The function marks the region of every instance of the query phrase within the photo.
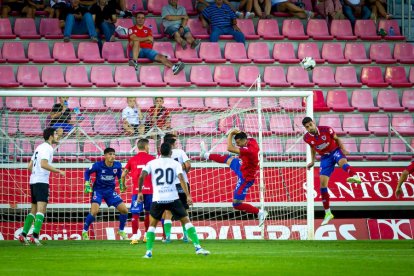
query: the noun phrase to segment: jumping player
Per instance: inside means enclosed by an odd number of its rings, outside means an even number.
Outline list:
[[[325,126],[319,126],[317,127],[311,117],[306,117],[301,121],[307,131],[303,139],[311,148],[311,163],[307,164],[307,170],[311,169],[314,165],[316,152],[321,155],[320,172],[320,187],[322,200],[325,211],[325,216],[321,225],[325,225],[334,218],[334,217],[330,209],[328,186],[329,179],[334,169],[336,164],[349,174],[346,182],[360,184],[361,180],[358,175],[354,172],[352,167],[348,163],[345,155],[350,153],[345,149],[343,144],[331,127]]]

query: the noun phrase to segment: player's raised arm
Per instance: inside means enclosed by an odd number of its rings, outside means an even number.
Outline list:
[[[233,138],[236,134],[240,133],[240,130],[236,129],[233,129],[229,134],[227,138],[227,149],[228,151],[233,153],[240,154],[240,149],[237,147],[233,145]]]
[[[339,147],[344,155],[348,155],[350,153],[345,149],[344,145],[339,137],[335,134],[334,134],[333,138],[336,142]]]

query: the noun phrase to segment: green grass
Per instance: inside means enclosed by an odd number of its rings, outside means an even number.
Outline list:
[[[257,276],[266,275],[393,275],[414,275],[414,241],[204,241],[203,246],[212,252],[210,256],[195,256],[193,245],[175,241],[170,244],[163,244],[158,241],[154,244],[153,259],[141,259],[145,252],[145,245],[141,243],[137,245],[129,245],[129,241],[44,241],[44,246],[40,247],[32,246],[23,246],[17,241],[0,241],[0,275],[30,275],[34,276],[53,275],[169,275],[253,275]]]

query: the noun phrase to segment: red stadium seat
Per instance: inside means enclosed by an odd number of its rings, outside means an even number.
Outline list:
[[[6,105],[6,109],[8,109],[10,111],[20,111],[22,112],[31,111],[32,108],[29,106],[28,97],[6,97],[5,103]],[[51,108],[51,107],[52,106],[48,107]]]
[[[344,90],[329,90],[327,94],[327,106],[331,108],[333,111],[338,112],[350,112],[354,110],[355,108],[349,105],[347,92]]]
[[[363,40],[380,40],[382,36],[377,35],[377,33],[375,23],[373,20],[356,20],[355,27],[354,26],[355,35],[359,38]]]
[[[281,109],[275,97],[261,97],[261,106],[262,110],[267,111],[280,111]],[[254,97],[254,106],[258,106],[258,97]]]
[[[394,58],[397,59],[398,62],[402,64],[414,64],[414,46],[410,43],[396,43],[394,47]]]
[[[114,82],[114,79],[112,73],[112,66],[92,66],[90,74],[91,82],[97,87],[116,87],[117,85],[118,84]]]
[[[243,86],[249,87],[256,82],[257,79],[260,75],[260,69],[256,66],[241,66],[239,69],[238,79],[239,79]]]
[[[188,135],[194,135],[197,133],[194,129],[193,124],[194,117],[192,115],[186,114],[175,114],[175,113],[171,115],[171,128],[175,129],[179,134]]]
[[[351,66],[342,66],[340,67],[336,67],[335,78],[336,82],[340,84],[340,86],[345,87],[361,87],[363,83],[358,82],[357,77],[356,70],[355,72],[355,67]]]
[[[340,84],[336,82],[334,77],[334,73],[332,67],[328,66],[317,66],[313,71],[313,82],[320,87],[336,87]]]
[[[0,82],[0,87],[18,87],[19,85],[19,84],[16,80],[13,70],[13,66],[0,66],[0,77],[1,75]]]
[[[378,64],[391,64],[396,63],[396,59],[392,59],[391,51],[390,47],[388,43],[374,43],[370,45],[370,59]]]
[[[361,43],[347,43],[345,47],[344,54],[345,59],[347,59],[353,64],[369,64],[372,62],[371,59],[367,58],[365,47],[365,45]]]
[[[413,85],[414,83],[414,67],[411,67],[409,73],[409,80]]]
[[[14,23],[14,33],[21,39],[39,39],[41,36],[37,33],[36,26],[35,22],[33,18],[16,18],[16,19]]]
[[[405,110],[405,108],[401,106],[399,99],[399,96],[396,90],[381,90],[378,92],[377,101],[378,107],[387,112],[401,112]]]
[[[364,157],[361,155],[356,155],[360,153],[359,152],[357,144],[355,138],[341,138],[341,140],[345,148],[350,154],[346,156],[348,160],[361,161],[362,161]]]
[[[66,87],[69,85],[65,81],[63,73],[63,70],[61,66],[43,66],[41,74],[41,79],[44,84],[49,87]]]
[[[210,36],[207,31],[207,28],[203,28],[201,21],[197,18],[189,18],[187,25],[189,28],[194,38],[203,39],[209,39]]]
[[[49,46],[47,42],[30,42],[28,48],[28,56],[29,60],[35,63],[54,63],[55,61],[56,60],[51,57]]]
[[[180,5],[184,7],[188,15],[195,15],[199,12],[194,8],[193,1],[191,0],[179,0],[178,3],[178,5]]]
[[[274,19],[261,19],[258,21],[257,28],[257,32],[263,39],[268,40],[280,40],[284,39],[284,36],[280,34],[279,30],[278,21]]]
[[[188,63],[201,63],[202,61],[202,57],[201,59],[198,55],[197,49],[191,49],[191,47],[187,47],[187,48],[185,51],[177,42],[175,52],[176,58],[183,62]]]
[[[73,87],[91,87],[92,83],[89,81],[87,72],[85,67],[83,66],[67,66],[66,69],[66,82]]]
[[[108,110],[108,107],[105,107],[103,102],[103,98],[99,97],[81,97],[80,102],[80,106],[82,111],[83,110],[90,112],[104,112]]]
[[[240,117],[237,115],[232,115],[220,119],[219,122],[219,130],[224,133],[227,133],[227,131],[235,127],[236,127],[240,129],[241,125]]]
[[[154,17],[147,17],[145,20],[144,26],[145,26],[151,29],[152,31],[153,38],[157,39],[160,38],[164,37],[164,34],[160,33],[158,28],[156,18]]]
[[[176,75],[174,75],[172,69],[166,67],[164,70],[164,82],[171,87],[187,87],[191,86],[191,82],[187,81],[186,77],[185,70],[183,70]]]
[[[181,98],[181,100],[180,102],[182,107],[187,110],[202,111],[207,109],[204,104],[204,102],[203,98]]]
[[[201,152],[200,146],[201,142],[203,142],[205,143],[203,139],[199,138],[190,138],[186,140],[185,148],[185,152],[192,158],[190,159],[199,160],[200,160],[200,150]]]
[[[306,40],[310,37],[309,36],[305,34],[303,25],[300,19],[287,19],[283,20],[282,30],[282,34],[290,40]]]
[[[99,51],[98,44],[94,42],[80,42],[78,46],[78,57],[82,62],[87,63],[104,63],[104,59],[101,56]]]
[[[120,98],[116,97],[116,98],[115,98],[110,97],[106,98],[106,105],[111,111],[115,112],[119,112],[121,111],[128,106],[127,103],[127,99],[125,98]]]
[[[194,131],[195,131],[199,134],[204,135],[208,134],[209,135],[216,135],[220,133],[218,129],[218,127],[217,123],[218,119],[213,116],[209,114],[196,114],[194,117]]]
[[[394,114],[392,118],[392,120],[391,124],[394,129],[402,135],[407,135],[411,136],[414,135],[414,124],[413,119],[411,114]]]
[[[63,63],[78,63],[79,61],[75,54],[74,46],[71,42],[65,43],[67,42],[55,42],[53,48],[53,56],[58,62]]]
[[[369,87],[387,87],[388,83],[383,81],[385,80],[384,79],[382,75],[381,67],[374,66],[372,67],[363,67],[361,71],[361,82],[365,85]]]
[[[144,8],[143,1],[141,0],[126,0],[126,8],[127,10],[132,12],[134,15],[139,12],[146,14],[149,12]]]
[[[158,53],[168,57],[169,60],[174,63],[178,61],[178,60],[175,56],[174,50],[171,42],[163,42],[155,41],[153,45],[153,49],[158,52]]]
[[[222,66],[218,65],[220,66],[216,66],[214,71],[213,78],[216,83],[220,86],[225,87],[238,87],[242,84],[241,83],[237,81],[235,72],[234,67],[230,66]]]
[[[78,141],[74,139],[67,139],[65,140],[60,142],[58,147],[55,153],[55,155],[59,161],[66,161],[73,162],[77,161],[78,157],[77,155],[80,151],[80,146]],[[80,160],[84,160],[84,157],[79,157]]]
[[[385,81],[391,85],[393,87],[398,87],[396,88],[405,87],[412,87],[414,83],[411,83],[408,81],[405,69],[403,66],[395,66],[393,67],[387,67],[385,73]]]
[[[133,22],[132,18],[118,18],[115,24],[116,27],[120,26],[124,28],[128,29],[134,26],[134,22]],[[115,32],[115,34],[118,38],[122,39],[126,39],[128,38],[128,34],[120,34],[117,32]],[[137,0],[127,0],[127,10],[128,8],[128,4],[132,2],[130,1],[139,1]],[[134,4],[133,2],[132,4]]]
[[[385,155],[373,155],[375,154],[384,152],[382,146],[382,142],[377,138],[362,138],[360,142],[360,153],[364,155],[366,160],[380,161],[387,160],[389,156]]]
[[[103,44],[102,51],[102,58],[104,58],[107,62],[112,63],[124,63],[128,62],[128,58],[126,58],[125,53],[123,46],[121,42],[106,42]]]
[[[251,135],[258,135],[260,131],[259,128],[259,123],[258,114],[253,113],[249,113],[245,115],[243,124],[244,130],[247,133]],[[265,117],[262,114],[261,118],[262,128],[262,135],[265,136],[269,136],[273,133],[269,129],[267,125]]]
[[[1,52],[0,50],[0,63],[5,63],[6,62],[5,59],[4,60]]]
[[[55,103],[54,98],[52,97],[32,97],[31,99],[32,103],[32,107],[36,110],[40,112],[44,112],[46,111],[50,112],[50,111]]]
[[[391,155],[391,160],[400,161],[408,161],[412,159],[412,155],[403,155],[400,153],[407,153],[406,144],[402,140],[398,138],[394,138],[390,139],[386,138],[384,142],[384,152],[392,154]]]
[[[156,66],[141,66],[140,69],[140,75],[139,73],[140,78],[140,82],[144,84],[145,86],[150,87],[165,87],[166,85],[163,80],[161,74],[160,67]]]
[[[332,40],[333,36],[329,34],[327,22],[325,19],[310,19],[307,24],[307,34],[314,40]]]
[[[237,19],[237,25],[241,31],[244,35],[246,40],[256,40],[260,38],[260,35],[256,34],[254,27],[253,20],[251,19]]]
[[[345,58],[344,55],[341,44],[336,42],[334,43],[324,43],[322,47],[322,58],[326,60],[328,63],[337,64],[347,64],[349,60]]]
[[[308,72],[303,69],[302,67],[298,66],[290,66],[289,68],[288,66],[287,78],[287,82],[292,84],[295,87],[313,87],[314,83],[309,81],[309,79]]]
[[[140,87],[142,83],[138,82],[137,74],[134,68],[130,66],[116,66],[115,69],[115,83],[122,87]]]
[[[93,128],[92,125],[91,117],[88,115],[83,115],[84,119],[78,124],[79,126],[87,135],[92,136],[96,135],[96,133]],[[74,106],[78,106],[80,105],[76,105]]]
[[[200,57],[205,61],[203,62],[212,63],[225,63],[226,61],[227,60],[222,57],[221,52],[220,45],[216,42],[202,42],[200,46],[199,53]]]
[[[229,98],[229,104],[230,108],[232,108],[247,109],[252,108],[252,104],[251,99],[250,97],[242,97],[244,98],[238,97],[240,98]]]
[[[2,119],[2,125],[3,125],[5,130],[9,136],[14,136],[16,135],[18,131],[17,124],[17,115],[8,114],[8,116],[3,116]]]
[[[343,20],[332,20],[330,29],[330,33],[338,40],[356,40],[357,38],[353,33],[352,27],[350,21],[347,19]]]
[[[15,36],[12,31],[10,22],[9,18],[0,18],[0,39],[12,39],[16,38],[16,34]]]
[[[352,92],[351,101],[351,106],[357,108],[359,112],[375,112],[379,111],[379,107],[374,106],[372,91],[370,90],[355,90]]]
[[[345,135],[346,133],[347,132],[343,130],[340,118],[338,114],[322,114],[319,119],[319,121],[318,125],[321,126],[328,126],[332,128],[338,135]]]
[[[3,44],[2,53],[3,59],[10,63],[25,63],[29,62],[29,60],[25,55],[24,47],[22,43],[23,42],[4,42]]]
[[[281,66],[266,66],[264,72],[264,81],[268,86],[273,87],[289,87],[290,85],[291,84],[286,81],[286,77],[284,72],[284,68]]]
[[[365,120],[363,115],[361,114],[345,114],[343,118],[343,130],[349,134],[352,135],[362,135],[369,136],[371,132],[367,130],[365,126]]]
[[[269,50],[269,48],[266,42],[251,42],[248,47],[247,54],[249,59],[253,60],[254,63],[265,64],[272,64],[274,63],[274,59],[270,57]]]
[[[40,118],[41,117],[34,115],[20,115],[19,120],[19,130],[23,135],[28,136],[41,136],[43,133],[43,129],[41,125]]]
[[[18,82],[24,87],[43,87],[44,85],[40,80],[39,72],[37,66],[34,66],[20,65],[17,71],[17,82]]]
[[[292,64],[296,64],[299,63],[299,59],[297,58],[294,50],[293,43],[289,42],[282,42],[280,43],[275,43],[273,49],[273,58],[280,63]]]
[[[227,98],[215,97],[207,97],[209,98],[205,98],[205,106],[210,109],[213,110],[226,110],[229,108],[229,104],[228,103]]]
[[[98,114],[95,116],[94,123],[94,131],[101,135],[118,135],[119,133],[116,121],[113,115],[103,114]]]
[[[86,140],[84,143],[83,149],[83,153],[85,153],[85,157],[92,162],[98,161],[99,160],[103,160],[103,152],[106,147],[103,141],[101,140],[93,140],[95,141]]]
[[[370,114],[368,120],[368,130],[370,131],[377,136],[384,135],[388,135],[389,133],[389,118],[387,114],[380,114],[376,113],[378,114]]]
[[[313,105],[314,111],[319,112],[325,112],[330,110],[325,101],[324,94],[323,96],[323,91],[319,90],[314,90],[313,93]]]
[[[280,97],[279,100],[279,106],[288,112],[295,111],[304,111],[305,108],[304,108],[302,99],[298,97]]]
[[[298,47],[298,58],[301,60],[306,57],[312,57],[318,65],[325,62],[325,60],[321,58],[321,57],[317,43],[313,42],[302,42],[304,43],[300,43]]]
[[[282,161],[283,159],[282,155],[284,154],[283,147],[281,139],[277,138],[267,138],[263,139],[263,152],[266,158],[270,161]]]
[[[224,53],[224,57],[229,61],[232,63],[251,63],[251,58],[250,60],[247,56],[245,47],[243,43],[231,42],[227,42],[225,46]]]
[[[161,15],[162,7],[166,5],[168,5],[168,0],[148,0],[147,3],[148,11],[154,15]]]
[[[378,30],[382,29],[386,31],[388,33],[387,34],[384,38],[387,40],[404,40],[406,39],[405,36],[401,35],[400,28],[399,24],[397,20],[393,19],[394,20],[380,20],[378,26]],[[390,28],[392,27],[394,31],[394,35],[390,35]]]
[[[291,160],[301,161],[305,161],[306,159],[306,144],[301,141],[299,143],[296,138],[294,139],[287,139],[286,142],[285,149],[285,153],[289,154],[287,158]]]
[[[409,110],[411,112],[413,112],[414,110],[414,90],[404,90],[402,96],[402,106]]]
[[[63,37],[62,29],[60,27],[59,19],[57,18],[42,18],[41,17],[40,22],[39,32],[41,36],[47,39],[62,39]]]
[[[191,68],[190,75],[190,79],[191,83],[197,86],[204,87],[212,87],[217,85],[217,83],[213,81],[212,72],[211,74],[210,67],[207,65],[203,65],[199,66],[192,66]]]

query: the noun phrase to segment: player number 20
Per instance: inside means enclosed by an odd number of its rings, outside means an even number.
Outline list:
[[[165,183],[163,180],[167,181],[166,182],[166,184],[173,184],[174,178],[174,172],[172,168],[167,168],[166,170],[160,169],[156,169],[155,172],[156,176],[157,174],[156,183],[158,185],[164,185]]]

